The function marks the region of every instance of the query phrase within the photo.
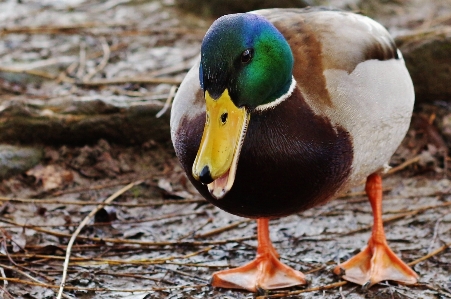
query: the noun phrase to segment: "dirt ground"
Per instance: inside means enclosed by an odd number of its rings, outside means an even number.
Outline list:
[[[384,282],[365,290],[354,284],[344,282],[331,273],[334,266],[356,254],[366,245],[371,230],[372,212],[361,187],[327,204],[302,213],[271,221],[271,237],[284,263],[305,273],[310,282],[308,286],[260,294],[213,288],[208,285],[212,272],[244,264],[254,258],[256,246],[256,221],[230,215],[205,202],[188,182],[176,159],[169,140],[150,140],[139,146],[122,145],[102,139],[80,144],[41,144],[44,154],[42,162],[26,172],[3,180],[0,186],[0,298],[56,298],[63,275],[67,249],[71,239],[77,237],[71,249],[63,298],[126,298],[130,299],[173,298],[451,298],[451,186],[448,154],[451,118],[451,105],[441,102],[418,105],[409,133],[392,160],[393,171],[384,178],[384,218],[388,241],[394,251],[420,275],[417,285],[407,286]],[[207,29],[211,20],[179,12],[171,1],[70,1],[64,2],[48,0],[40,3],[7,1],[0,4],[0,20],[10,28],[21,28],[27,32],[5,33],[0,48],[0,62],[4,65],[18,65],[55,58],[58,62],[38,68],[41,74],[26,72],[11,73],[12,79],[0,81],[2,102],[24,96],[44,100],[65,95],[108,97],[120,93],[128,97],[157,97],[164,103],[174,84],[135,83],[110,84],[100,87],[75,84],[69,80],[42,79],[43,74],[59,74],[63,69],[69,78],[94,80],[128,76],[141,77],[163,70],[163,76],[182,79],[189,63],[196,55],[202,35],[197,33]],[[111,53],[108,61],[101,69],[102,55],[89,59],[90,53],[101,51],[107,40]],[[29,26],[54,25],[37,29],[50,32],[33,33]],[[80,223],[91,213],[93,217],[81,228]],[[100,202],[110,201],[105,207],[96,207]]]

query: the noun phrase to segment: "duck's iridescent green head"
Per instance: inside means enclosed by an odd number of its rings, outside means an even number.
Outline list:
[[[255,108],[260,105],[269,103],[287,92],[290,86],[292,79],[293,58],[291,50],[283,35],[269,22],[263,17],[255,14],[245,13],[223,16],[214,22],[204,37],[201,49],[200,82],[204,91],[208,91],[213,98],[217,98],[227,89],[232,100],[237,107]]]
[[[233,186],[242,144],[243,144],[252,111],[259,108],[272,107],[271,103],[289,93],[290,87],[294,86],[292,77],[293,59],[291,50],[287,42],[280,32],[263,17],[253,14],[236,14],[222,17],[213,23],[203,41],[201,49],[200,80],[206,102],[206,120],[203,134],[192,172],[194,178],[207,185],[212,196],[218,199],[223,198]]]

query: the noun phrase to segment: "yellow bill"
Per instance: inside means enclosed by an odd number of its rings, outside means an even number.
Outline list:
[[[212,196],[218,199],[222,198],[231,188],[234,182],[238,160],[245,135],[250,116],[244,107],[240,108],[236,107],[230,98],[227,88],[218,99],[214,99],[205,91],[206,107],[206,121],[199,149],[195,160],[193,166],[192,172],[195,179],[207,185]]]

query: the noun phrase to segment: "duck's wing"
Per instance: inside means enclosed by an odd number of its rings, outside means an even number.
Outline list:
[[[292,49],[295,61],[293,73],[299,87],[306,101],[315,113],[326,117],[333,124],[342,127],[349,132],[353,142],[354,154],[350,184],[359,182],[370,174],[384,167],[404,137],[409,125],[414,102],[414,94],[413,85],[401,54],[397,49],[390,35],[383,26],[367,17],[347,12],[318,8],[313,9],[291,9],[261,10],[253,12],[263,15],[276,26],[286,38]]]

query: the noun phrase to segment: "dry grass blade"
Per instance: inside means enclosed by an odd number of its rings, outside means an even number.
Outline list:
[[[157,287],[138,289],[117,289],[97,288],[66,286],[65,288],[68,290],[82,291],[101,292],[126,292],[130,293],[137,292],[142,292],[161,291],[178,289],[195,288],[199,288],[204,287],[209,285],[205,284],[202,284],[200,285],[185,285],[175,286]],[[44,287],[45,288],[56,289],[60,288],[60,286],[42,283],[32,282],[26,281],[16,278],[7,278],[1,277],[0,280],[18,283],[20,284],[36,286]],[[73,297],[68,297],[71,298]]]
[[[89,82],[93,76],[99,72],[104,69],[107,64],[110,57],[111,51],[105,37],[101,37],[100,42],[101,40],[102,48],[104,53],[101,61],[97,67],[91,72],[87,74],[83,77],[83,82]]]
[[[61,299],[65,285],[66,280],[67,276],[67,269],[68,269],[72,246],[76,239],[78,234],[80,233],[82,229],[91,219],[95,214],[107,204],[115,199],[133,187],[141,183],[143,181],[136,181],[138,182],[133,182],[116,192],[111,196],[104,201],[104,203],[100,204],[88,214],[80,224],[76,230],[72,235],[67,247],[62,277],[57,297],[57,299]]]
[[[173,85],[170,90],[169,95],[165,103],[163,108],[156,114],[156,118],[160,118],[169,108],[174,97],[175,93],[177,89],[177,86]]]
[[[312,292],[325,290],[340,287],[348,283],[345,281],[341,281],[339,282],[323,286],[315,287],[302,290],[276,294],[270,295],[265,295],[256,297],[256,299],[275,298],[284,298],[288,296],[298,295],[299,294]]]
[[[177,79],[168,77],[146,77],[125,77],[121,78],[101,79],[94,80],[87,82],[79,82],[76,84],[83,86],[99,86],[106,85],[127,84],[131,83],[146,84],[163,84],[161,83],[176,85],[180,85],[182,81],[181,79]]]
[[[9,202],[29,203],[36,204],[47,204],[70,205],[75,205],[88,206],[90,205],[95,206],[99,204],[98,202],[94,201],[71,201],[52,199],[32,199],[34,198],[26,199],[16,198],[0,197],[0,201]],[[144,204],[120,203],[103,203],[107,206],[112,206],[135,207],[146,207],[166,205],[173,204],[185,204],[202,203],[206,201],[203,199],[191,199],[187,200],[163,200],[153,201],[149,200],[149,202]]]

